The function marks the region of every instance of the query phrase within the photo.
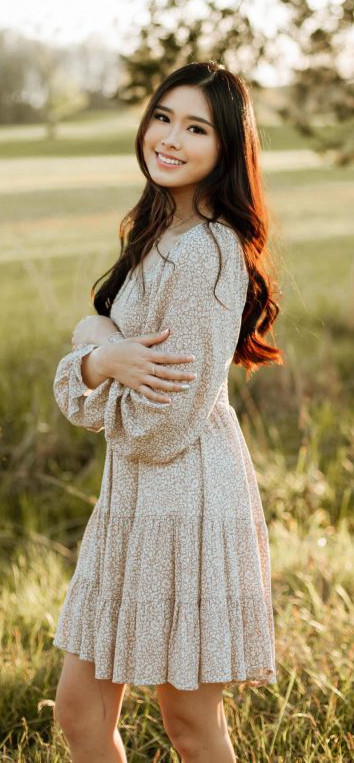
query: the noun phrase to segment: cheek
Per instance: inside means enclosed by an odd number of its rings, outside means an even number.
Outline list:
[[[150,125],[147,130],[145,134],[144,141],[145,145],[150,147],[155,145],[158,140],[161,133],[161,128],[157,121],[156,121]]]
[[[201,141],[196,155],[196,159],[200,167],[208,169],[214,166],[216,162],[218,157],[217,146],[214,141],[203,141],[203,144]]]

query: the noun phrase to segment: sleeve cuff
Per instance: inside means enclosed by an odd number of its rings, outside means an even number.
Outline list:
[[[84,383],[82,376],[81,366],[83,358],[99,346],[95,344],[84,344],[77,348],[73,353],[72,375],[71,384],[71,391],[78,397],[89,394],[93,391]]]
[[[81,367],[82,359],[100,345],[93,344],[84,344],[62,359],[58,369],[54,384],[54,391],[59,390],[66,386],[67,391],[65,395],[67,399],[67,415],[69,419],[80,411],[80,399],[87,397],[94,393],[97,395],[111,380],[105,379],[99,386],[93,390],[88,387],[83,380],[82,376]]]

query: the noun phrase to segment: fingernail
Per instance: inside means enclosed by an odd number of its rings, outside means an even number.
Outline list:
[[[180,387],[184,389],[188,389],[190,388],[190,384],[189,383],[181,382],[180,385]]]
[[[171,330],[169,328],[164,330],[163,329],[162,333],[167,333]]]

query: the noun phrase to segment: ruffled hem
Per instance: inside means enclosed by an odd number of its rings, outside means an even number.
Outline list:
[[[112,597],[100,598],[98,586],[82,576],[74,575],[69,587],[53,642],[56,646],[95,664],[95,677],[119,683],[129,683],[137,685],[154,685],[167,682],[181,690],[197,690],[200,683],[222,682],[226,685],[243,684],[259,686],[275,682],[272,640],[267,627],[265,602],[253,598],[242,601],[232,596],[218,597],[205,601],[176,601],[167,598],[159,600],[138,600],[130,597],[121,599]]]
[[[196,690],[202,682],[249,683],[255,686],[275,682],[274,635],[269,578],[267,529],[264,522],[254,522],[245,516],[242,507],[237,511],[200,512],[186,509],[185,514],[167,508],[152,512],[144,508],[119,510],[102,496],[91,515],[83,535],[77,565],[68,589],[55,634],[54,645],[95,663],[95,677],[115,682],[151,685],[168,682],[180,689]]]

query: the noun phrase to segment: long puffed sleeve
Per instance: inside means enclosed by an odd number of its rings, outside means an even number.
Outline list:
[[[170,335],[163,344],[163,352],[195,354],[195,362],[176,364],[176,368],[196,371],[197,376],[188,390],[170,393],[171,403],[167,404],[152,401],[133,389],[126,387],[121,391],[114,381],[109,390],[104,420],[106,441],[114,443],[120,455],[152,464],[169,462],[197,440],[206,424],[223,385],[237,344],[248,284],[248,273],[240,243],[234,232],[220,223],[214,223],[213,227],[220,249],[222,268],[216,285],[220,260],[216,243],[210,231],[198,227],[194,235],[185,237],[174,251],[174,261],[165,264],[157,294],[154,299],[142,333],[158,331],[170,327]]]
[[[109,378],[103,381],[99,386],[92,390],[83,382],[81,367],[83,357],[88,354],[99,345],[84,343],[61,359],[56,370],[53,386],[54,397],[61,411],[68,420],[75,425],[83,427],[91,431],[98,432],[104,428],[104,420],[105,410],[111,385],[114,384],[116,396],[122,394],[124,387],[117,381]],[[110,341],[120,341],[125,338],[118,332],[110,337]]]

